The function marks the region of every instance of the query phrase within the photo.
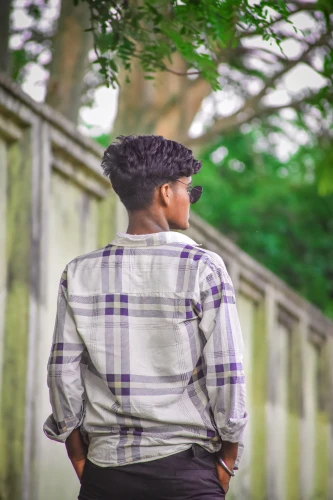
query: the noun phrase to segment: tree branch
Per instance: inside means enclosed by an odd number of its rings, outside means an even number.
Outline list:
[[[183,76],[198,75],[203,74],[201,73],[203,72],[199,71],[181,72],[174,70],[165,66],[165,70],[175,75],[179,76]]]
[[[249,105],[252,106],[258,102],[266,93],[268,89],[275,85],[278,80],[287,73],[294,67],[301,62],[306,62],[312,50],[320,46],[324,43],[327,38],[327,34],[323,34],[317,41],[313,43],[308,45],[307,49],[302,53],[300,57],[290,60],[291,59],[286,60],[284,67],[269,78],[264,86],[261,90],[255,97],[250,100]]]
[[[289,17],[298,13],[305,11],[323,11],[320,6],[317,2],[305,2],[289,1],[286,3],[290,6],[295,7],[295,9],[290,11]],[[238,37],[240,39],[261,35],[262,35],[262,31],[257,29],[250,32],[245,32]],[[281,16],[272,21],[270,27],[286,20]],[[299,41],[301,41],[298,37],[293,37]],[[275,33],[279,37],[280,39],[280,33]]]
[[[287,108],[297,109],[301,109],[303,105],[309,104],[306,102],[317,94],[312,93],[300,99],[296,99],[287,104],[279,106],[267,106],[257,110],[251,109],[252,113],[248,108],[247,113],[241,114],[239,111],[229,116],[218,119],[211,129],[197,138],[191,138],[189,137],[185,143],[186,146],[200,146],[206,144],[225,132],[237,129],[242,125],[250,122],[255,118],[261,118],[267,115],[272,114]]]
[[[320,7],[320,3],[316,2],[305,2],[290,0],[287,1],[288,5],[290,5],[294,7],[297,7],[297,10],[291,12],[291,15],[298,12],[302,11],[311,10],[321,10]]]
[[[300,62],[307,62],[310,54],[317,47],[322,45],[327,39],[327,34],[323,34],[316,42],[308,45],[299,58],[290,60],[286,60],[283,68],[276,72],[268,79],[262,89],[254,96],[250,96],[238,110],[230,116],[217,119],[211,128],[204,134],[198,138],[194,139],[189,138],[187,142],[191,145],[203,144],[206,141],[211,140],[226,130],[236,128],[256,117],[259,117],[271,112],[275,112],[281,109],[300,106],[304,99],[299,100],[279,107],[270,107],[268,106],[261,108],[261,103],[263,98],[267,93],[268,89],[275,86],[276,82]]]

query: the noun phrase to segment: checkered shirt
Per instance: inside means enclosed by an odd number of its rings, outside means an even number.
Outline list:
[[[44,432],[51,439],[62,442],[78,427],[89,446],[88,458],[98,466],[116,466],[152,460],[185,450],[195,443],[212,452],[220,450],[222,440],[240,443],[236,464],[237,469],[242,452],[242,436],[247,420],[245,405],[245,384],[243,368],[243,342],[232,283],[221,256],[207,250],[186,235],[175,231],[136,235],[119,232],[107,246],[76,258],[67,264],[60,281],[57,303],[57,311],[51,351],[48,364],[48,382],[52,412],[44,424]]]

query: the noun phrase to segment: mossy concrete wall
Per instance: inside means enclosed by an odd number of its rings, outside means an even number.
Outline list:
[[[25,131],[20,142],[10,144],[7,151],[6,161],[2,168],[6,167],[6,215],[5,219],[6,239],[5,251],[6,297],[2,308],[4,316],[3,321],[2,350],[1,398],[0,415],[0,482],[2,490],[1,494],[5,498],[19,498],[21,487],[21,472],[23,468],[24,444],[25,396],[27,365],[27,351],[29,324],[30,266],[31,247],[30,242],[31,212],[31,179],[31,139],[29,131]]]
[[[48,500],[76,498],[79,486],[66,455],[64,446],[47,440],[42,431],[43,422],[50,412],[46,382],[46,365],[49,354],[54,324],[57,289],[61,273],[66,263],[81,253],[90,251],[108,243],[119,228],[119,203],[108,181],[102,174],[100,166],[102,151],[96,144],[80,135],[73,126],[52,110],[35,103],[10,83],[0,78],[0,387],[0,500]]]
[[[100,169],[102,151],[95,143],[80,135],[74,127],[50,108],[35,103],[9,82],[0,77],[0,425],[0,500],[67,500],[77,497],[79,484],[72,470],[63,445],[49,441],[42,432],[43,422],[50,412],[46,382],[46,367],[54,325],[57,288],[61,273],[66,263],[77,255],[105,245],[119,230],[126,231],[127,215]],[[191,214],[188,235],[223,257],[234,282],[245,344],[244,365],[248,383],[248,400],[249,422],[245,436],[245,449],[240,471],[232,482],[228,498],[246,500],[292,500],[333,499],[333,435],[332,426],[333,346],[332,323],[279,279],[195,215]]]

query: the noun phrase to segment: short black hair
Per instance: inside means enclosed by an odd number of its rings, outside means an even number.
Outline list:
[[[194,158],[191,150],[176,141],[168,140],[161,136],[149,135],[130,135],[128,136],[118,136],[112,144],[105,150],[102,161],[102,166],[105,176],[109,177],[114,190],[128,210],[137,210],[144,209],[150,206],[153,200],[154,187],[167,182],[174,182],[180,177],[188,177],[200,171],[202,163]]]

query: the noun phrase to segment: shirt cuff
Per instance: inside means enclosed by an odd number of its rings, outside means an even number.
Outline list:
[[[244,448],[243,439],[244,430],[248,420],[248,415],[246,411],[243,418],[239,419],[229,419],[227,425],[220,430],[220,435],[222,442],[226,441],[234,443],[238,443],[238,451],[236,460],[234,465],[234,469],[238,470],[241,457],[243,453]]]
[[[52,414],[47,418],[43,426],[43,431],[46,436],[50,439],[56,441],[64,443],[73,430],[80,427],[82,424],[84,416],[84,410],[81,413],[68,419],[64,419],[62,422],[57,422]]]
[[[219,429],[220,431],[220,435],[222,440],[229,441],[235,443],[240,442],[242,439],[243,433],[248,420],[248,414],[245,410],[243,418],[230,418],[224,427]]]
[[[244,444],[242,440],[241,442],[238,443],[238,451],[236,460],[234,466],[234,470],[238,470],[239,469],[239,465],[243,452],[244,448]]]

